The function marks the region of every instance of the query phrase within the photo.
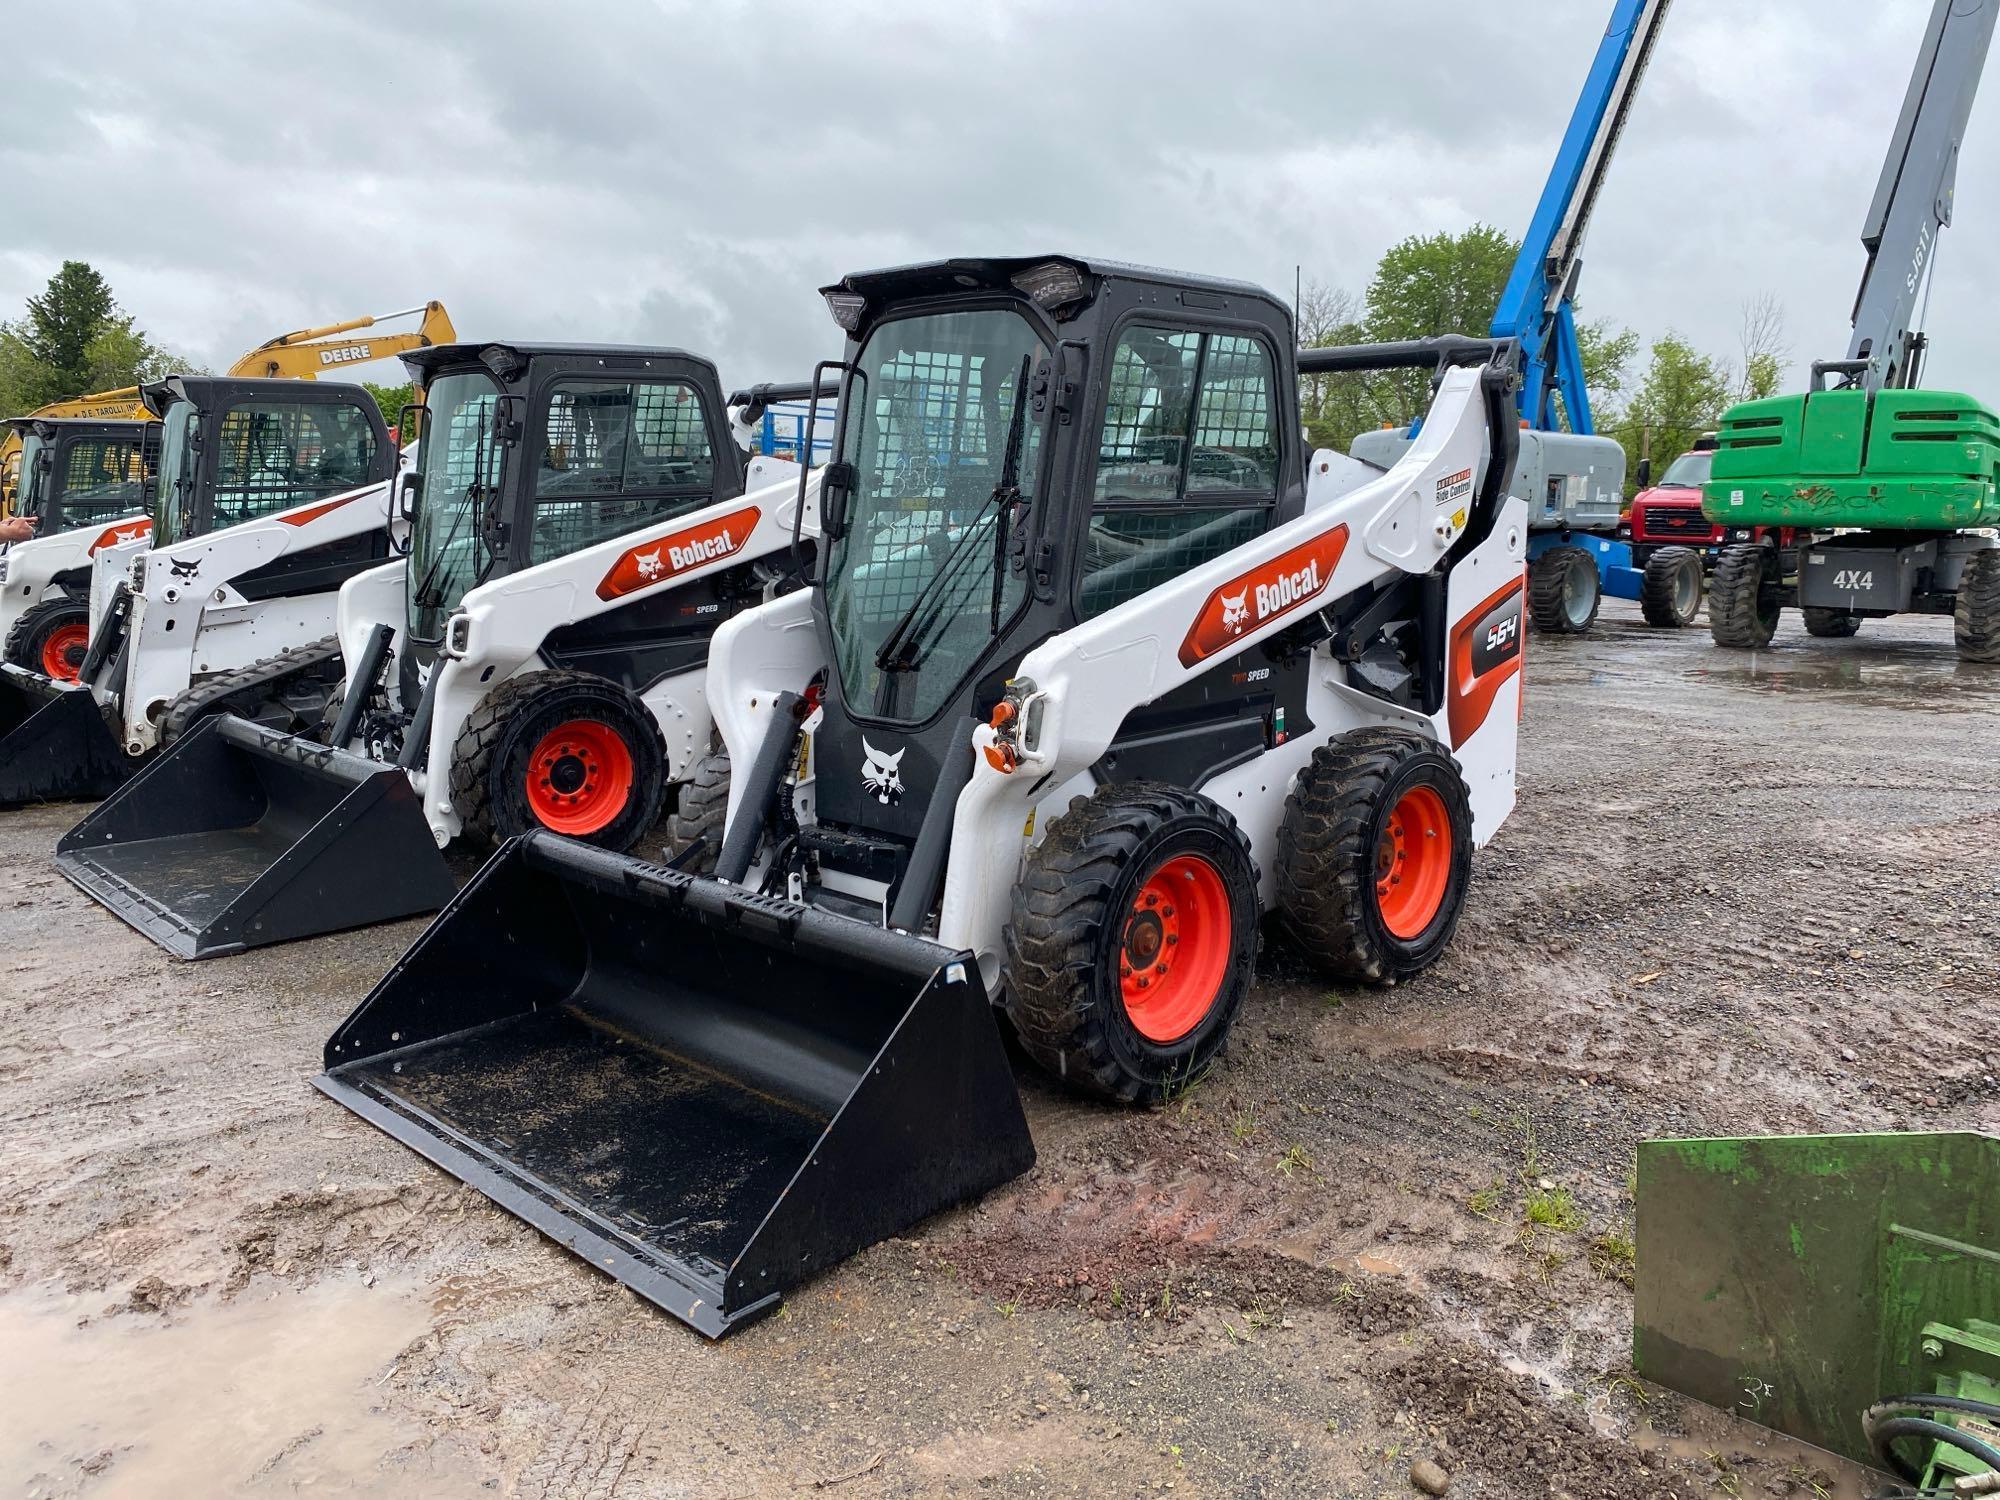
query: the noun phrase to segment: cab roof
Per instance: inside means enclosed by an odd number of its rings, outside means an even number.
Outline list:
[[[537,358],[589,359],[600,358],[623,363],[650,360],[688,362],[715,374],[715,365],[707,358],[676,347],[602,344],[480,341],[427,346],[401,355],[402,362],[418,382],[428,385],[437,371],[450,367],[480,363],[506,379]]]
[[[872,301],[880,297],[916,297],[970,290],[1014,290],[1016,276],[1053,263],[1074,268],[1089,283],[1111,279],[1155,284],[1219,295],[1253,298],[1283,307],[1267,289],[1246,281],[1186,273],[1110,260],[1064,255],[1041,255],[1022,257],[944,259],[852,273],[821,289],[823,294],[842,292],[861,294]],[[1095,286],[1090,284],[1089,296],[1095,298]]]

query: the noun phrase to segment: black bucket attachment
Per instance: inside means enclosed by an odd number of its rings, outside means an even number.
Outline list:
[[[781,1293],[854,1252],[1025,1172],[1035,1156],[995,1018],[968,953],[534,831],[504,844],[331,1039],[317,1087],[707,1336],[716,1337],[776,1306]]]
[[[68,684],[8,664],[0,667],[0,809],[37,803],[101,798],[125,782],[136,765],[123,751],[92,692],[86,687]]]
[[[57,844],[57,866],[73,883],[180,958],[195,959],[438,910],[455,888],[405,771],[223,714],[202,722],[74,826]]]

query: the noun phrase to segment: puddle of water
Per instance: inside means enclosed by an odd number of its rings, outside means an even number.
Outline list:
[[[173,1495],[240,1496],[290,1495],[298,1491],[357,1496],[410,1494],[413,1474],[383,1468],[385,1455],[424,1436],[420,1426],[380,1411],[388,1395],[376,1386],[397,1355],[429,1326],[424,1306],[412,1292],[326,1282],[305,1291],[183,1307],[167,1322],[139,1314],[95,1317],[106,1299],[27,1295],[0,1300],[0,1489],[42,1498],[85,1494],[92,1500]],[[447,1493],[426,1473],[419,1484],[426,1496]]]
[[[1364,1253],[1355,1256],[1354,1263],[1358,1269],[1372,1274],[1395,1275],[1401,1274],[1403,1267],[1394,1259],[1378,1253]]]

